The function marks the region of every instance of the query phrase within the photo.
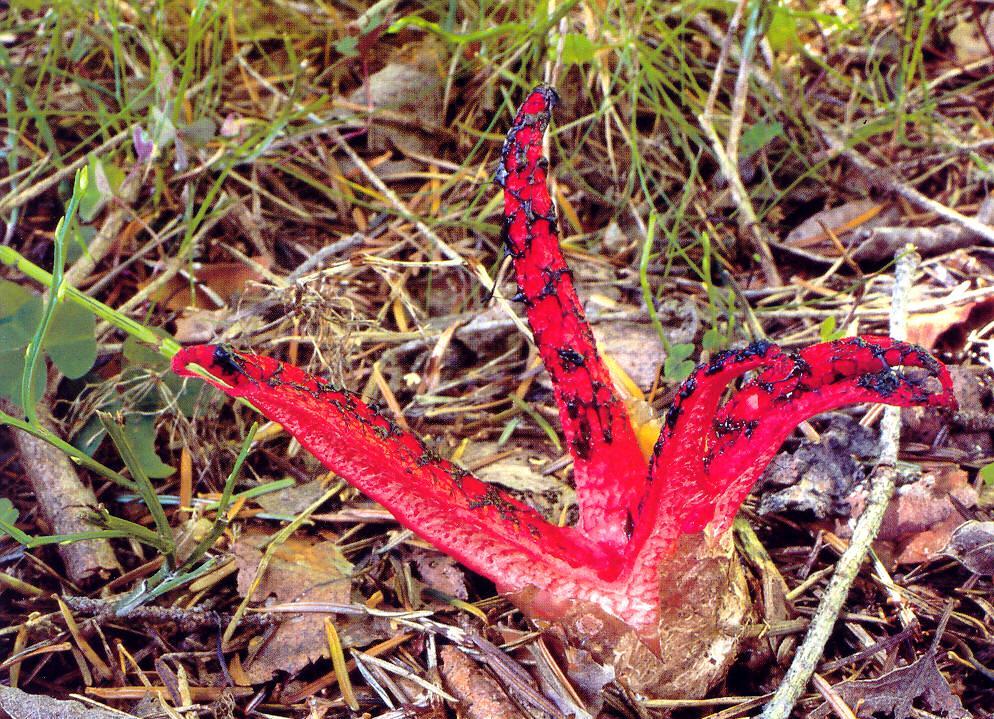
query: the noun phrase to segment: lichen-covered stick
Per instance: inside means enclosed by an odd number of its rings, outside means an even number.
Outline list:
[[[718,681],[735,655],[739,626],[748,612],[748,595],[725,532],[753,483],[796,424],[820,412],[859,402],[954,407],[949,371],[922,349],[884,337],[849,338],[789,353],[766,341],[719,354],[699,367],[680,387],[649,463],[642,458],[625,406],[618,399],[596,347],[558,243],[554,208],[548,192],[541,143],[557,98],[551,88],[540,86],[529,94],[515,118],[502,152],[496,181],[505,189],[505,238],[535,342],[551,378],[574,469],[581,513],[577,527],[555,527],[532,509],[443,458],[351,393],[274,359],[238,352],[226,345],[188,347],[174,356],[173,369],[184,376],[197,376],[193,364],[207,373],[206,380],[231,396],[247,398],[265,416],[281,424],[329,468],[387,508],[402,524],[485,577],[533,616],[546,621],[567,640],[581,644],[598,660],[614,665],[617,677],[635,691],[656,696],[700,696]],[[722,404],[729,385],[749,372],[754,373]]]

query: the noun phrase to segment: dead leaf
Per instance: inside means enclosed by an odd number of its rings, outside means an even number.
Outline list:
[[[166,663],[165,659],[161,657],[157,657],[154,662],[156,673],[168,692],[172,703],[176,706],[183,706],[186,704],[180,686],[180,681],[175,671]]]
[[[427,586],[451,597],[467,601],[469,597],[465,573],[456,561],[447,555],[436,552],[417,550],[412,553],[422,579]]]
[[[616,221],[611,221],[603,232],[602,245],[606,254],[613,255],[620,254],[626,251],[630,245],[631,241]]]
[[[840,239],[847,233],[866,224],[882,212],[885,206],[868,199],[862,199],[848,202],[816,213],[791,230],[784,241],[785,245],[796,248],[808,248],[824,243],[826,254],[832,256],[839,256],[826,229]]]
[[[987,57],[990,53],[988,41],[994,42],[994,13],[987,11],[981,17],[980,25],[987,36],[987,40],[981,35],[981,29],[973,17],[964,17],[958,21],[949,34],[949,40],[954,49],[956,58],[958,64],[967,64]]]
[[[274,599],[280,603],[300,601],[348,604],[351,600],[351,565],[333,542],[292,537],[278,547],[252,596],[252,600],[261,603]],[[323,615],[314,612],[287,616],[267,638],[244,668],[247,678],[254,684],[270,680],[278,670],[293,674],[319,658],[329,656],[323,626]],[[240,595],[248,592],[256,575],[266,542],[271,539],[270,535],[254,532],[241,535],[233,548],[238,568],[237,585]],[[343,646],[347,646],[349,632],[339,627]]]
[[[441,379],[441,373],[446,352],[450,345],[454,335],[459,326],[457,322],[452,322],[442,331],[435,343],[429,355],[426,367],[422,375],[422,379],[418,390],[419,394],[433,391],[438,385]]]
[[[969,484],[967,474],[956,467],[944,466],[928,471],[912,483],[899,487],[885,513],[877,540],[881,542],[889,542],[896,546],[894,561],[899,564],[919,563],[930,559],[947,544],[951,533],[961,521],[960,515],[951,500],[950,495],[966,508],[976,506],[978,500],[977,491]],[[857,518],[862,511],[866,488],[853,491],[845,498],[850,507],[850,518]],[[851,523],[840,524],[836,532],[843,537],[851,536]]]
[[[419,116],[434,117],[438,114],[432,102],[442,86],[442,79],[431,58],[426,54],[421,57],[413,56],[408,52],[406,58],[399,54],[390,62],[381,69],[369,76],[367,82],[346,97],[349,102],[376,110],[415,111]],[[433,52],[431,45],[426,45],[425,53]]]
[[[926,531],[958,512],[949,498],[950,494],[966,508],[976,505],[976,492],[970,484],[967,473],[955,466],[944,466],[938,469],[928,471],[915,481],[898,488],[894,498],[884,515],[878,537],[883,540],[896,541],[907,539],[910,535]],[[941,543],[934,551],[941,548]]]
[[[241,262],[220,262],[202,265],[194,271],[193,289],[197,295],[194,303],[190,279],[179,275],[173,277],[163,286],[152,293],[152,299],[163,304],[169,309],[180,310],[193,305],[215,309],[230,303],[235,297],[243,292],[248,282],[263,280],[261,274],[253,267]],[[271,258],[259,256],[251,259],[267,270],[271,263]],[[143,287],[154,281],[153,277],[139,285]]]
[[[186,519],[176,530],[176,556],[181,561],[185,561],[190,554],[210,532],[213,522],[204,517]]]
[[[493,442],[473,442],[460,459],[461,464],[475,473],[481,480],[495,484],[518,494],[521,498],[547,517],[559,517],[565,508],[575,503],[575,491],[554,474],[542,474],[542,468],[549,462],[548,445],[541,442],[520,441],[516,438],[514,451]]]
[[[231,313],[229,309],[208,310],[200,308],[187,307],[181,310],[181,314],[175,321],[176,329],[174,333],[174,338],[181,343],[208,343],[217,337],[218,329],[224,321],[230,319]]]
[[[486,352],[496,343],[503,340],[513,327],[499,303],[494,302],[488,307],[479,312],[474,314],[468,323],[457,329],[456,338],[468,344],[480,352]],[[433,293],[432,297],[436,298],[443,296],[443,293]]]
[[[519,711],[499,683],[459,649],[452,646],[445,646],[440,651],[442,662],[440,669],[446,686],[452,694],[460,700],[461,706],[460,716],[464,716],[468,719],[524,719],[525,715]]]
[[[388,125],[388,133],[379,132],[371,133],[370,141],[374,150],[384,149],[387,139],[408,156],[433,157],[442,136],[437,109],[442,99],[444,74],[440,69],[440,47],[431,39],[422,43],[412,44],[397,53],[388,64],[368,78],[367,82],[348,96],[345,100],[354,106],[384,112],[380,120]],[[392,122],[401,115],[407,122]],[[432,127],[437,127],[441,132],[430,132]]]
[[[960,521],[960,516],[950,497],[954,498],[965,507],[974,507],[978,499],[977,492],[969,483],[966,473],[957,467],[944,466],[928,471],[912,483],[899,487],[885,513],[877,540],[896,543],[899,547],[894,560],[899,564],[918,563],[930,559],[948,544],[950,535]],[[854,519],[862,512],[865,490],[853,492],[848,499],[852,509],[851,515]],[[845,537],[852,535],[849,525],[839,528],[838,535]]]
[[[935,526],[914,535],[898,545],[898,550],[894,557],[894,561],[898,564],[916,564],[930,560],[937,554],[941,553],[942,548],[949,542],[952,533],[963,519],[956,513],[951,515]]]
[[[235,685],[241,687],[249,687],[252,683],[242,666],[241,660],[238,654],[234,654],[229,664],[229,673],[234,681]]]
[[[906,719],[912,715],[914,700],[920,700],[921,706],[927,710],[942,717],[963,718],[972,716],[953,693],[936,665],[934,653],[930,650],[920,659],[908,666],[899,668],[877,678],[866,680],[848,680],[834,686],[835,691],[840,695],[859,717],[870,717],[882,713],[897,719]],[[811,719],[822,719],[830,715],[832,709],[825,702],[809,715]]]
[[[994,300],[986,300],[952,305],[931,313],[911,314],[908,319],[908,341],[922,346],[930,350],[938,348],[951,352],[962,350],[971,331],[984,326],[994,318]]]
[[[308,507],[321,497],[326,490],[326,484],[319,478],[308,482],[297,484],[284,489],[257,497],[255,501],[266,513],[281,516],[295,516]]]
[[[661,339],[653,326],[648,323],[622,321],[600,323],[594,326],[594,334],[600,348],[615,361],[643,392],[649,391],[653,385],[660,368],[665,358],[665,353]]]
[[[928,313],[915,313],[908,316],[908,341],[931,350],[935,345],[936,339],[949,328],[965,321],[970,312],[971,308],[967,303],[943,308],[936,312]]]
[[[989,576],[994,575],[994,521],[982,521],[970,520],[960,525],[953,531],[948,544],[941,553],[957,560],[972,572]]]
[[[90,706],[74,700],[61,700],[46,696],[29,694],[19,689],[0,685],[0,710],[12,719],[39,719],[45,717],[51,717],[61,719],[126,719],[133,716],[119,711]]]

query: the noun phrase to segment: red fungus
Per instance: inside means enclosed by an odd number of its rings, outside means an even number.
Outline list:
[[[513,260],[522,300],[539,350],[549,372],[574,468],[580,517],[577,527],[555,527],[532,509],[448,461],[353,394],[274,359],[237,352],[225,345],[186,347],[173,360],[174,372],[194,377],[193,364],[209,373],[208,381],[231,396],[246,398],[265,416],[281,424],[330,469],[387,508],[402,524],[497,585],[536,616],[575,619],[571,637],[588,630],[597,635],[601,653],[618,652],[609,644],[627,631],[659,657],[669,644],[660,627],[664,616],[681,601],[721,604],[720,586],[735,584],[730,564],[697,549],[726,530],[755,480],[796,425],[817,413],[856,403],[875,402],[904,406],[955,407],[948,370],[920,348],[884,337],[860,337],[819,344],[791,354],[766,341],[723,353],[697,368],[679,389],[649,463],[642,458],[630,420],[599,355],[558,243],[556,214],[547,188],[541,141],[557,97],[551,88],[538,86],[517,113],[502,151],[496,182],[504,187],[507,249]],[[755,373],[724,402],[729,384],[749,372]],[[691,621],[684,633],[702,633]],[[921,369],[905,374],[898,367]]]
[[[542,155],[543,136],[558,98],[553,89],[541,86],[531,93],[519,110],[502,150],[495,181],[504,188],[505,210],[504,245],[512,259],[520,292],[516,296],[524,305],[535,342],[551,379],[565,437],[574,459],[574,476],[580,512],[579,529],[593,540],[620,549],[628,543],[645,482],[645,462],[623,403],[616,398],[608,371],[598,353],[568,266],[559,248],[556,213],[546,183],[547,160]]]

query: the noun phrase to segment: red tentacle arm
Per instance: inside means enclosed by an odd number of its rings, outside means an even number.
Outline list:
[[[864,336],[815,345],[790,355],[792,367],[784,373],[770,368],[745,384],[715,417],[710,434],[711,450],[705,458],[712,479],[710,500],[715,508],[716,531],[729,526],[738,508],[794,427],[812,416],[857,403],[881,403],[899,406],[922,406],[954,408],[952,380],[947,369],[919,347],[884,337]]]
[[[173,359],[173,371],[183,376],[199,376],[232,397],[244,398],[268,418],[279,423],[327,467],[390,511],[398,522],[479,573],[494,580],[501,591],[516,591],[528,586],[547,587],[561,582],[568,586],[578,581],[599,584],[618,571],[615,562],[606,561],[600,549],[572,529],[550,525],[534,510],[439,456],[415,435],[405,431],[347,390],[342,390],[291,365],[267,357],[239,353],[223,345],[204,345],[184,348]],[[195,364],[208,373],[206,377],[190,368]]]
[[[519,109],[502,150],[496,181],[504,187],[506,251],[512,256],[519,292],[515,298],[523,302],[537,347],[550,376],[567,444],[574,459],[574,475],[580,512],[579,529],[593,541],[615,548],[626,546],[631,534],[638,500],[644,493],[646,466],[624,404],[617,398],[607,369],[597,350],[571,275],[560,248],[555,210],[547,186],[547,163],[542,153],[543,136],[558,98],[553,89],[541,85],[533,90]]]
[[[722,353],[695,371],[681,387],[669,411],[650,466],[650,487],[632,546],[630,577],[638,577],[661,563],[680,534],[702,531],[707,525],[717,535],[729,527],[741,503],[782,444],[799,423],[817,414],[857,403],[875,402],[899,406],[955,407],[949,371],[919,347],[884,337],[864,336],[815,345],[791,354],[768,342],[755,343],[745,349]],[[722,405],[721,401],[730,382],[753,369],[761,370]]]

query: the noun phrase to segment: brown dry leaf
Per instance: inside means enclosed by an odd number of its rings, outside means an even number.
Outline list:
[[[214,523],[205,517],[191,518],[185,520],[176,531],[176,556],[181,561],[185,561],[190,554],[209,533]]]
[[[929,651],[923,657],[907,667],[901,667],[875,679],[843,681],[833,687],[859,718],[885,715],[898,719],[906,719],[914,713],[913,703],[918,699],[924,708],[936,715],[952,719],[972,717],[953,693],[936,665],[934,652]],[[823,719],[831,714],[831,709],[826,702],[810,714],[810,719]]]
[[[413,111],[420,117],[437,117],[437,112],[432,102],[442,87],[442,79],[431,57],[427,56],[419,57],[408,52],[405,57],[399,54],[389,63],[380,70],[370,75],[367,82],[349,95],[346,100],[357,105],[370,106],[375,110],[389,110],[399,112]],[[426,52],[432,52],[431,47],[425,47]]]
[[[958,561],[971,571],[983,575],[990,576],[994,575],[994,521],[982,521],[970,520],[957,527],[950,536],[948,545],[942,550],[942,554],[952,557]]]
[[[936,339],[944,332],[951,327],[965,321],[971,309],[969,304],[948,306],[936,312],[911,314],[908,318],[908,341],[930,350],[934,348]]]
[[[549,461],[548,446],[540,441],[534,442],[519,440],[516,436],[513,440],[514,450],[509,450],[507,446],[501,446],[494,442],[475,442],[470,444],[459,463],[473,471],[481,480],[498,485],[515,493],[545,516],[556,520],[565,508],[575,502],[575,491],[554,474],[543,475],[541,470]]]
[[[660,338],[654,327],[648,323],[623,321],[600,323],[594,326],[594,334],[600,348],[616,362],[643,392],[649,391],[655,382],[660,367],[665,359],[665,352]]]
[[[924,531],[954,514],[956,510],[949,498],[950,494],[965,507],[973,507],[976,502],[976,492],[969,482],[967,473],[958,467],[948,465],[934,470],[927,471],[916,481],[898,488],[894,499],[885,514],[880,529],[879,538],[887,540],[901,540],[912,534]]]
[[[604,231],[602,239],[602,246],[606,254],[611,255],[620,254],[626,251],[632,242],[616,221],[611,221]]]
[[[449,596],[466,601],[469,597],[465,573],[456,560],[444,554],[420,550],[415,550],[412,555],[422,579],[427,586]]]
[[[189,279],[178,275],[173,277],[162,287],[152,293],[152,299],[163,304],[169,309],[180,310],[195,304],[199,307],[216,308],[220,306],[217,300],[221,300],[226,304],[230,304],[237,295],[243,292],[246,284],[251,281],[260,281],[263,277],[251,266],[241,262],[219,262],[202,265],[195,272],[195,281],[196,302],[194,302]],[[267,270],[272,262],[270,258],[259,256],[251,259]],[[154,277],[140,284],[144,287],[154,281]]]
[[[265,602],[274,599],[280,603],[299,601],[347,604],[351,601],[351,565],[333,542],[292,537],[277,548],[252,597],[252,601]],[[278,670],[294,673],[319,658],[329,656],[323,626],[323,615],[316,613],[296,615],[280,615],[287,617],[264,642],[244,668],[247,677],[254,684],[270,680]],[[248,532],[239,538],[233,549],[238,567],[237,585],[239,593],[244,596],[255,578],[266,543],[272,536],[258,532]]]
[[[994,42],[994,12],[988,11],[982,14],[980,23],[987,37],[986,41],[977,22],[971,17],[965,17],[960,19],[949,33],[949,41],[953,46],[958,64],[967,64],[987,57],[990,52],[988,41]]]
[[[509,321],[504,311],[498,303],[494,302],[489,306],[474,314],[468,323],[457,329],[456,338],[470,345],[478,352],[486,352],[496,343],[502,341],[509,333],[513,327],[513,323]],[[443,297],[444,293],[432,293],[432,297],[437,299]]]
[[[831,243],[831,238],[826,229],[842,240],[846,233],[864,225],[879,215],[885,206],[868,199],[863,199],[844,203],[838,206],[817,212],[792,230],[784,240],[784,244],[796,248],[807,248],[824,243],[828,255],[837,256],[838,252]]]
[[[960,522],[960,516],[950,497],[954,498],[965,507],[975,507],[978,498],[976,491],[969,483],[967,474],[957,467],[945,466],[925,473],[915,482],[898,488],[897,492],[887,509],[881,524],[878,540],[899,543],[896,563],[916,563],[928,560],[948,544],[950,534]],[[854,494],[853,506],[861,511],[861,495]]]
[[[496,680],[456,647],[446,646],[440,650],[442,662],[440,669],[446,686],[450,692],[461,701],[460,715],[470,719],[525,719],[525,715],[517,709],[507,694]]]
[[[232,316],[229,309],[208,310],[200,308],[186,307],[181,311],[181,315],[175,321],[176,329],[173,337],[178,341],[185,344],[190,343],[202,344],[207,343],[216,338],[218,329],[222,324]]]
[[[384,112],[381,122],[389,132],[370,133],[373,149],[384,149],[387,139],[408,156],[434,157],[443,134],[429,131],[439,123],[438,109],[442,99],[444,74],[441,70],[440,49],[432,39],[424,42],[412,44],[397,52],[388,64],[368,78],[367,82],[348,96],[346,101],[356,106]],[[414,123],[392,123],[392,118],[401,115]],[[413,124],[421,124],[425,129],[417,128]]]
[[[971,330],[978,328],[988,323],[994,316],[994,300],[987,300],[952,305],[932,313],[911,314],[908,319],[908,341],[932,350],[938,345],[949,351],[958,351],[962,349]]]
[[[266,513],[281,516],[294,516],[303,511],[321,497],[326,490],[326,484],[319,478],[308,482],[300,483],[284,489],[257,497],[255,501]]]
[[[951,535],[962,521],[958,513],[951,515],[935,526],[925,530],[900,543],[894,561],[898,564],[915,564],[927,561],[941,552],[943,547],[949,542]]]

